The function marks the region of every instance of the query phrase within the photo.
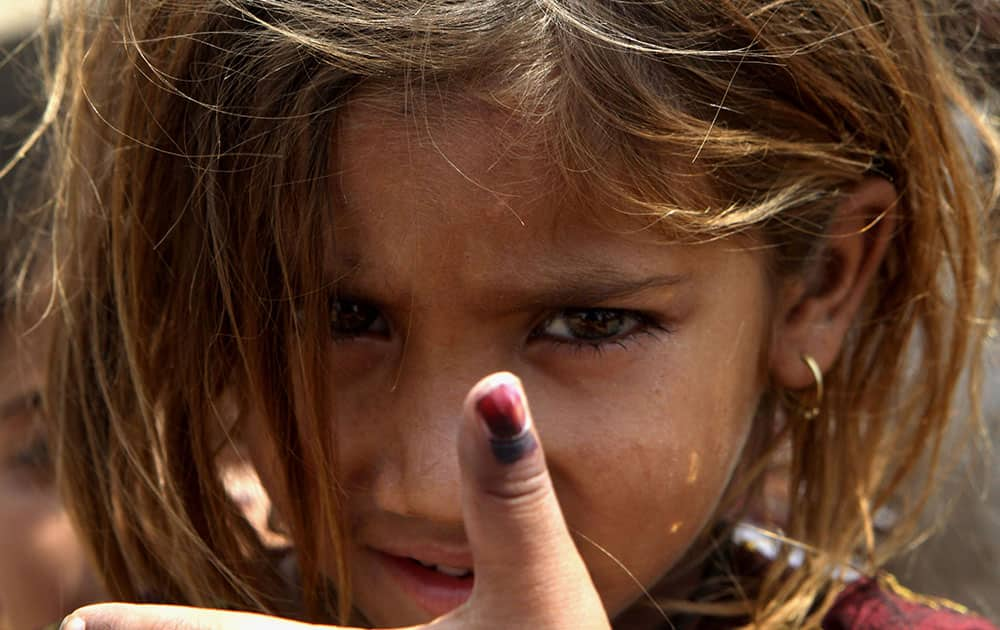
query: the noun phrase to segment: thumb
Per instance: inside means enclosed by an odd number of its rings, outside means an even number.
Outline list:
[[[501,371],[480,381],[467,395],[459,443],[459,457],[462,474],[463,517],[475,564],[475,587],[464,613],[489,622],[487,627],[576,628],[608,628],[608,619],[593,583],[567,529],[546,465],[543,451],[519,378]]]

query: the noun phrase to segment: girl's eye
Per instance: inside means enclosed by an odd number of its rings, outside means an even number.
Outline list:
[[[346,338],[366,335],[385,336],[388,332],[388,325],[378,308],[368,303],[346,299],[333,298],[330,303],[330,324],[331,334],[336,338]]]
[[[12,426],[24,426],[24,435],[14,439],[18,445],[16,449],[11,449],[5,458],[5,462],[11,469],[20,471],[39,481],[46,482],[52,474],[53,464],[51,453],[45,430],[41,425],[43,415],[41,396],[36,393],[25,397],[14,417],[8,417],[7,420],[18,424]]]
[[[13,461],[16,465],[26,470],[37,473],[45,473],[49,471],[53,465],[51,457],[51,453],[47,441],[43,438],[37,438],[24,448],[14,454]]]
[[[582,346],[590,346],[597,349],[606,344],[614,344],[623,345],[628,340],[639,334],[652,334],[656,331],[661,331],[665,329],[649,317],[638,312],[621,309],[587,308],[575,308],[564,310],[551,317],[532,333],[533,338],[546,338],[554,342]]]

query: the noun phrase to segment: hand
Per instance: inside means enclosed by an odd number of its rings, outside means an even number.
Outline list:
[[[608,630],[610,625],[600,599],[565,524],[545,462],[542,448],[519,381],[509,373],[496,373],[480,381],[466,397],[458,444],[462,479],[463,518],[474,559],[475,582],[472,595],[464,605],[422,627],[428,630],[472,630],[502,628],[530,628],[542,630]],[[261,615],[169,606],[106,604],[78,609],[64,624],[65,630],[218,630],[229,628],[244,630],[301,630],[308,628],[334,630],[337,626],[314,626]]]

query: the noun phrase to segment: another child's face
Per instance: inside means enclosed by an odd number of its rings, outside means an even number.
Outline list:
[[[78,606],[99,600],[100,593],[97,582],[53,484],[46,437],[40,424],[39,394],[45,383],[43,368],[47,351],[48,336],[47,326],[22,337],[5,324],[0,329],[0,630],[34,628],[57,621]]]
[[[413,562],[463,569],[473,566],[462,522],[456,442],[463,398],[476,381],[492,371],[511,370],[523,380],[564,513],[610,614],[619,614],[640,597],[636,579],[646,586],[656,585],[710,522],[744,449],[763,385],[769,298],[761,254],[724,242],[695,246],[670,245],[621,216],[600,228],[546,184],[546,159],[516,141],[517,123],[468,107],[437,123],[398,116],[385,109],[355,103],[341,119],[333,177],[338,211],[328,277],[339,279],[329,350],[336,411],[329,414],[341,448],[339,480],[348,493],[346,508],[354,529],[349,549],[357,606],[376,627],[415,624],[452,609],[467,596],[472,582]],[[296,498],[274,497],[282,510]]]

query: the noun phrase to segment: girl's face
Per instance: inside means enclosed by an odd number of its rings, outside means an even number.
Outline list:
[[[340,120],[333,188],[337,209],[328,273],[337,282],[331,323],[329,384],[337,404],[329,422],[340,443],[340,480],[347,492],[346,508],[353,528],[348,552],[358,609],[377,627],[416,624],[444,613],[467,598],[473,580],[462,575],[474,565],[463,528],[456,443],[463,398],[478,378],[497,370],[511,370],[523,380],[566,519],[609,613],[617,615],[639,599],[640,587],[657,584],[711,522],[746,443],[763,386],[769,298],[762,255],[726,241],[694,246],[673,245],[621,215],[598,226],[547,183],[547,159],[516,140],[517,126],[502,116],[468,107],[429,122],[358,102]],[[275,497],[279,509],[286,509],[295,497]]]
[[[4,324],[0,329],[0,630],[34,628],[57,621],[78,606],[100,600],[100,589],[53,484],[46,439],[40,421],[39,394],[45,383],[43,369],[49,336],[47,326],[25,336]]]

